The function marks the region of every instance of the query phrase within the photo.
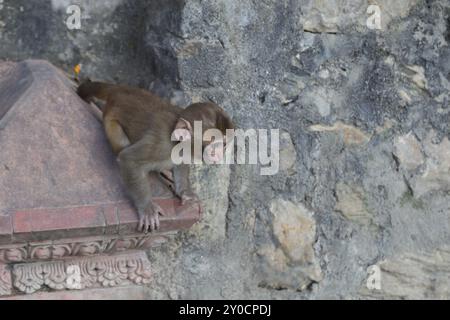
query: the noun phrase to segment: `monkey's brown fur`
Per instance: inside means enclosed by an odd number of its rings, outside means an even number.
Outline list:
[[[184,201],[195,200],[196,196],[191,192],[189,180],[189,167],[185,165],[174,166],[171,160],[172,149],[178,142],[171,141],[171,137],[174,130],[181,118],[185,119],[193,126],[195,121],[203,121],[203,132],[208,129],[217,128],[225,135],[227,129],[233,129],[234,127],[230,119],[221,108],[212,103],[202,103],[194,104],[185,109],[173,105],[146,90],[126,86],[87,81],[78,88],[78,95],[89,103],[93,97],[106,101],[103,111],[103,122],[106,134],[114,153],[117,155],[122,178],[137,209],[140,219],[139,229],[144,231],[157,229],[159,225],[159,214],[164,214],[160,207],[152,201],[150,189],[146,176],[151,171],[160,172],[173,169],[175,192]]]

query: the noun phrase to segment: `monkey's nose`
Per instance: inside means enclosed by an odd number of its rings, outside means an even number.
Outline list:
[[[213,144],[208,147],[205,160],[209,163],[218,163],[222,161],[224,153],[223,150],[223,144],[219,142]]]

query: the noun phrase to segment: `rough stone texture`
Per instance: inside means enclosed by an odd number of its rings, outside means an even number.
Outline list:
[[[291,138],[290,134],[284,131],[280,136],[280,154],[279,156],[280,162],[279,166],[281,171],[290,175],[295,174],[295,166],[297,159],[297,152]]]
[[[405,169],[409,170],[413,170],[422,165],[424,161],[424,157],[421,148],[420,144],[411,132],[404,136],[398,137],[397,138],[394,143],[394,150],[393,154],[397,157],[400,163]]]
[[[378,262],[376,265],[379,269],[379,288],[375,290],[362,289],[362,293],[373,298],[402,299],[443,299],[448,300],[450,297],[450,289],[448,284],[450,276],[450,252],[448,247],[447,247],[428,252],[407,253]]]
[[[445,136],[440,143],[436,142],[436,135],[434,132],[430,132],[424,142],[424,147],[427,158],[425,167],[421,175],[417,176],[413,184],[413,188],[416,195],[419,197],[431,191],[442,191],[446,192],[450,191],[450,140]]]
[[[316,230],[315,221],[312,214],[302,205],[279,199],[271,203],[271,212],[273,216],[273,223],[272,228],[277,245],[264,247],[260,249],[259,254],[262,258],[263,266],[266,270],[267,276],[260,284],[260,286],[278,289],[292,288],[298,290],[303,290],[313,281],[321,281],[321,270],[315,255],[313,246],[315,242]]]
[[[374,4],[379,6],[381,14],[381,29],[386,30],[392,20],[398,17],[402,18],[406,17],[409,11],[419,0],[402,0],[394,1],[386,0],[368,1],[356,0],[351,1],[341,0],[312,0],[304,2],[307,7],[305,16],[304,27],[305,31],[322,33],[338,33],[347,31],[350,28],[354,28],[363,33],[367,18],[366,12],[369,5]]]
[[[450,242],[448,176],[448,147],[450,115],[450,5],[447,0],[357,1],[274,0],[256,1],[225,0],[147,1],[79,1],[85,13],[80,31],[64,28],[64,1],[6,1],[0,13],[1,58],[18,59],[33,57],[45,58],[68,71],[77,63],[83,62],[82,74],[93,78],[135,84],[155,90],[185,105],[192,101],[213,100],[225,107],[240,128],[276,128],[289,133],[297,158],[291,169],[270,177],[260,176],[258,166],[231,165],[229,176],[214,167],[195,175],[203,189],[201,196],[212,204],[215,195],[220,195],[216,222],[211,209],[203,226],[196,231],[185,233],[159,250],[148,252],[155,272],[148,298],[309,298],[371,298],[361,292],[369,267],[382,260],[395,261],[406,255],[420,256],[425,252],[431,254]],[[275,268],[284,266],[286,257],[274,234],[274,216],[271,212],[272,202],[278,199],[302,205],[316,222],[314,256],[319,262],[322,278],[308,279],[309,285],[297,287],[293,282],[276,290],[262,284],[269,272],[272,279],[284,276]],[[399,297],[402,289],[410,297],[422,297],[433,270],[445,278],[445,272],[437,271],[443,264],[433,262],[430,271],[421,272],[420,285],[413,275],[384,288],[378,297]],[[424,162],[412,171],[402,165],[403,150],[398,141],[410,133],[415,136]],[[345,200],[355,199],[359,208],[370,213],[370,223],[356,223],[342,214]],[[381,8],[381,31],[367,28],[367,7],[376,2]],[[257,253],[267,248],[277,264],[271,270]],[[437,285],[437,297],[446,297],[448,285]],[[392,263],[393,274],[408,267],[403,263]],[[289,276],[300,277],[305,266],[289,271]],[[348,186],[349,193],[339,191],[339,186]]]
[[[366,206],[364,202],[364,196],[363,192],[360,188],[347,185],[342,183],[338,183],[336,187],[336,193],[337,201],[336,205],[335,210],[341,213],[348,220],[357,222],[363,224],[370,224],[371,220],[370,214],[367,210]]]
[[[228,166],[222,166],[212,169],[204,164],[191,169],[191,181],[193,181],[193,190],[198,194],[202,204],[202,223],[194,225],[189,232],[195,236],[196,240],[202,243],[211,241],[221,243],[226,237],[226,215],[229,204],[228,195],[230,176],[230,170]],[[204,183],[204,181],[210,181],[210,183]]]
[[[370,137],[359,129],[352,126],[346,125],[342,123],[338,122],[332,126],[314,125],[309,128],[312,132],[329,132],[338,133],[342,140],[347,146],[358,145],[366,143],[370,140]]]

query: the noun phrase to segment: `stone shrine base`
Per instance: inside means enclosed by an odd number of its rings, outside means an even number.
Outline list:
[[[189,228],[200,219],[200,204],[194,203],[182,206],[166,184],[154,173],[148,177],[154,199],[167,214],[160,219],[161,225],[157,233],[137,233],[138,217],[123,189],[115,159],[106,140],[102,125],[90,112],[88,106],[76,94],[74,84],[59,70],[47,62],[31,60],[18,63],[0,62],[0,157],[0,297],[15,299],[105,299],[109,297],[116,299],[144,298],[145,289],[137,289],[129,286],[149,284],[151,280],[151,265],[144,251],[168,241],[177,231]],[[119,287],[111,291],[104,290],[112,287]]]

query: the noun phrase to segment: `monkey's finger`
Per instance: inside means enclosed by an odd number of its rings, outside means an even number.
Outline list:
[[[155,218],[153,217],[151,217],[150,220],[150,232],[153,232],[155,230],[156,226]]]
[[[159,215],[164,216],[168,215],[167,214],[165,211],[161,211],[160,213],[159,211]]]
[[[158,215],[155,219],[155,230],[158,230],[160,227],[160,221]]]
[[[146,217],[146,225],[145,230],[146,230],[145,232],[147,233],[152,231],[152,221],[151,217],[147,216]]]
[[[165,210],[164,210],[159,206],[158,205],[155,211],[158,214],[162,216],[166,216],[166,214]]]

